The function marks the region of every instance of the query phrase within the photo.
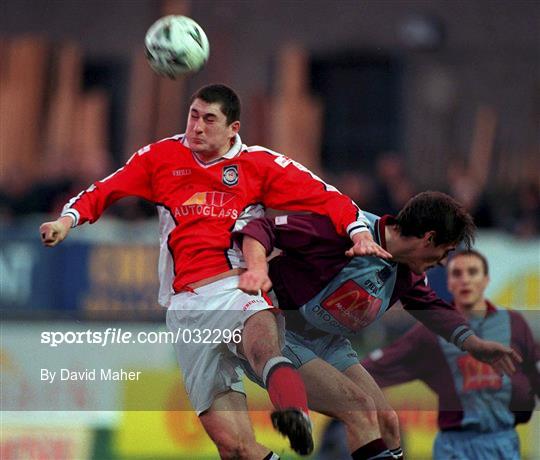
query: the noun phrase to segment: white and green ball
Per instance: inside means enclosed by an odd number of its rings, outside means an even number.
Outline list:
[[[200,70],[206,63],[209,56],[209,43],[205,32],[195,21],[188,17],[177,15],[169,15],[159,19],[148,29],[145,39],[146,57],[152,69],[159,74],[173,79],[183,74]]]

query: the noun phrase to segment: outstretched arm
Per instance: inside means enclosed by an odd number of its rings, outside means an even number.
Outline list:
[[[127,196],[137,196],[149,200],[153,199],[150,178],[148,158],[151,154],[151,145],[138,151],[129,159],[125,165],[112,174],[103,179],[96,182],[87,189],[71,199],[64,207],[61,215],[57,220],[43,223],[40,227],[40,234],[43,244],[48,247],[54,247],[66,238],[71,228],[86,222],[94,223],[109,205],[121,198]]]
[[[425,278],[414,275],[417,279],[406,294],[400,297],[405,309],[434,333],[443,337],[463,350],[468,352],[476,359],[491,365],[497,373],[510,375],[515,372],[515,363],[519,363],[523,360],[516,351],[497,342],[484,340],[474,334],[467,324],[465,317],[451,305],[440,298],[425,282]]]
[[[373,256],[391,260],[392,256],[375,242],[369,230],[368,219],[356,204],[348,197],[342,194],[334,187],[326,183],[303,166],[291,159],[267,150],[261,157],[258,163],[260,169],[259,176],[264,178],[264,184],[262,190],[261,201],[269,208],[293,211],[309,211],[328,216],[331,220],[338,234],[349,236],[353,242],[353,246],[346,252],[352,256]]]
[[[417,324],[401,337],[391,344],[381,349],[377,349],[370,353],[369,357],[360,362],[376,381],[378,385],[382,388],[408,382],[417,379],[422,379],[426,374],[430,372],[430,366],[425,364],[429,362],[429,354],[433,347],[433,340],[429,334],[422,325]]]
[[[248,270],[241,274],[238,287],[245,292],[249,294],[260,294],[261,291],[266,292],[271,288],[272,284],[268,275],[268,264],[266,258],[266,248],[257,240],[247,235],[243,237],[242,249]]]

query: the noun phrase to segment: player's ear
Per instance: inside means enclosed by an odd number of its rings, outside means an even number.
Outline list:
[[[429,231],[424,234],[423,239],[426,246],[431,246],[429,245],[435,246],[435,238],[436,232],[434,231]]]
[[[230,127],[233,133],[237,135],[240,130],[240,127],[241,125],[239,120],[232,122],[230,126]]]

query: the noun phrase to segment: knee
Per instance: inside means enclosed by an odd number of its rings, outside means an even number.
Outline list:
[[[216,439],[215,442],[221,458],[225,460],[241,460],[249,458],[251,443],[248,439],[244,439],[240,436],[223,435]]]
[[[354,389],[348,397],[350,410],[342,414],[343,420],[346,424],[376,426],[378,422],[377,419],[377,413],[375,403],[373,398],[359,389]]]
[[[260,340],[254,343],[253,343],[248,360],[254,369],[262,371],[262,370],[270,358],[280,355],[280,350],[276,347],[272,346],[272,344],[265,343],[264,340]]]
[[[396,446],[400,444],[400,436],[399,421],[396,411],[390,409],[378,411],[378,415],[381,433],[388,445],[389,442]]]
[[[274,315],[267,312],[259,312],[246,323],[242,337],[242,343],[241,350],[244,355],[254,370],[262,369],[270,358],[281,355],[280,346],[277,331],[277,326],[269,322],[262,327],[260,324],[260,318],[254,318],[261,315],[271,315],[272,320],[275,321]]]

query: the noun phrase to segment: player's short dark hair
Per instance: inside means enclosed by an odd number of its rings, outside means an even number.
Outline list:
[[[489,267],[488,262],[486,258],[483,254],[476,250],[472,249],[467,249],[465,250],[460,250],[455,252],[452,256],[452,260],[460,256],[472,256],[478,258],[481,262],[483,266],[485,276],[489,274]]]
[[[473,243],[476,227],[471,216],[460,203],[448,195],[435,191],[426,191],[418,194],[408,201],[396,217],[397,225],[402,236],[412,236],[422,238],[427,232],[435,231],[434,241],[435,245],[452,244],[458,244],[463,243],[468,250]]]
[[[219,103],[222,112],[226,117],[228,125],[236,121],[240,120],[241,106],[240,99],[234,90],[227,86],[222,84],[212,84],[200,88],[193,94],[190,100],[190,106],[195,99],[200,99],[210,104],[213,103]]]

